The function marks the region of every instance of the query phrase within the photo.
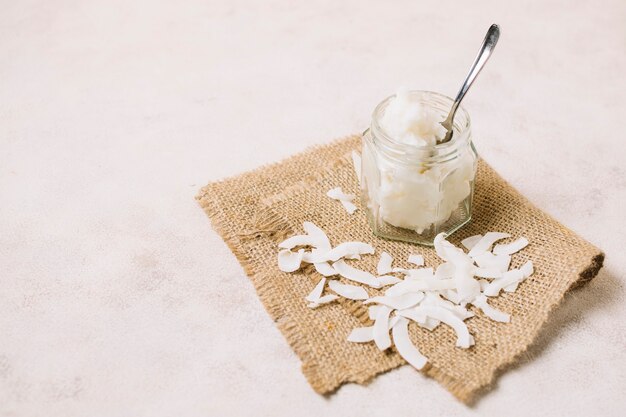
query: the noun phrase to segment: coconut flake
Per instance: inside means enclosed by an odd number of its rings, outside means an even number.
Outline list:
[[[298,246],[315,246],[316,241],[314,237],[307,235],[297,235],[289,238],[279,243],[278,247],[284,249],[292,249]]]
[[[358,181],[360,185],[362,181],[361,178],[362,174],[361,165],[361,157],[357,152],[353,150],[351,153],[352,161],[356,176],[358,180]]]
[[[332,264],[333,269],[340,275],[345,278],[356,282],[368,285],[374,288],[380,288],[382,285],[374,275],[366,271],[361,270],[353,267],[347,264],[342,260],[340,260]]]
[[[370,319],[371,320],[375,320],[376,316],[377,313],[381,306],[382,305],[372,305],[368,307],[368,315]]]
[[[456,288],[456,283],[454,279],[449,279],[439,280],[432,278],[431,279],[417,280],[405,280],[388,288],[385,292],[385,296],[392,297],[400,296],[404,294],[425,291],[438,291]]]
[[[351,342],[362,343],[369,342],[374,340],[373,326],[364,327],[354,328],[349,335],[347,340]],[[390,330],[403,318],[399,316],[390,317],[388,324],[388,329]],[[375,320],[374,316],[371,320]]]
[[[423,266],[424,264],[424,258],[422,255],[416,254],[410,254],[408,258],[408,262],[416,265],[417,266]]]
[[[455,272],[453,279],[456,284],[456,288],[460,301],[468,302],[474,299],[480,292],[480,285],[478,281],[473,278],[472,270],[472,266],[467,264],[463,265],[456,265]]]
[[[392,272],[392,265],[393,259],[389,253],[383,251],[380,256],[380,258],[377,267],[377,272],[379,275],[383,275]]]
[[[421,314],[437,319],[453,328],[457,335],[457,339],[456,346],[463,348],[469,348],[474,342],[473,338],[470,334],[465,323],[452,312],[443,307],[435,306],[424,306],[420,305],[415,311],[419,314]]]
[[[328,277],[333,276],[338,274],[330,264],[326,262],[322,262],[318,263],[313,264],[317,272],[326,277]]]
[[[398,310],[407,309],[416,305],[424,298],[424,292],[415,292],[413,293],[408,293],[398,296],[394,297],[388,296],[379,296],[373,297],[363,302],[367,304],[374,303],[381,304],[394,309]]]
[[[418,268],[420,269],[416,269],[408,270],[409,274],[407,278],[411,279],[420,280],[429,279],[434,278],[434,272],[433,268]]]
[[[348,341],[358,343],[364,343],[369,342],[374,340],[373,331],[373,325],[368,327],[364,327],[354,328],[351,332],[347,339]]]
[[[308,305],[309,308],[314,309],[322,305],[329,303],[338,299],[339,298],[337,295],[333,294],[329,294],[319,298],[319,299],[314,302],[310,302]]]
[[[506,272],[509,268],[511,260],[511,255],[494,255],[490,252],[485,252],[473,258],[474,262],[481,268],[497,268],[502,272]]]
[[[473,246],[469,253],[469,257],[474,257],[490,250],[491,246],[498,240],[510,237],[510,234],[497,232],[488,232]]]
[[[323,292],[324,287],[326,283],[326,278],[321,278],[317,285],[314,288],[308,296],[307,294],[306,300],[312,302],[316,302],[321,296]]]
[[[513,269],[503,274],[502,278],[493,281],[487,286],[483,292],[487,296],[496,296],[499,294],[500,290],[512,284],[520,282],[524,276],[521,270],[517,269]]]
[[[355,199],[355,195],[351,194],[347,194],[342,191],[341,187],[337,187],[332,189],[327,192],[327,196],[333,199],[340,201],[349,214],[353,214],[357,207],[351,201]]]
[[[400,316],[395,315],[389,319],[389,329],[391,330],[398,322],[401,318]]]
[[[365,300],[369,298],[369,297],[365,289],[361,287],[352,285],[342,284],[335,280],[331,280],[328,284],[331,290],[343,297],[354,300]]]
[[[507,244],[499,244],[494,247],[493,252],[496,255],[510,255],[515,253],[521,250],[526,247],[529,243],[527,239],[522,237],[512,242]]]
[[[510,322],[510,315],[495,308],[489,305],[486,297],[481,294],[471,303],[477,307],[488,317],[495,321],[502,322]]]
[[[389,334],[389,320],[390,314],[392,310],[386,306],[383,306],[378,310],[373,328],[374,342],[381,351],[385,350],[391,346],[391,340]]]
[[[409,269],[397,267],[392,268],[392,270],[393,273],[401,273],[405,275],[410,275],[413,270],[414,272],[414,269]]]
[[[386,275],[385,276],[381,276],[377,278],[378,283],[382,286],[385,286],[397,284],[397,283],[402,282],[402,280],[394,276]]]
[[[480,235],[477,235],[471,236],[462,240],[461,243],[468,251],[472,249],[481,239],[483,236],[479,234]]]
[[[531,276],[534,272],[534,267],[532,261],[528,260],[530,261],[528,261],[520,267],[520,269],[522,272],[524,276],[524,278],[527,278]]]
[[[349,214],[353,214],[357,209],[357,206],[353,204],[354,203],[348,201],[340,200],[340,202]]]
[[[318,249],[330,250],[332,246],[329,239],[324,231],[313,223],[306,220],[303,224],[303,228],[309,237],[311,237],[314,241],[313,246]]]
[[[493,279],[502,277],[503,273],[499,268],[482,268],[478,267],[480,268],[475,268],[473,273],[476,277]]]
[[[445,308],[455,314],[459,319],[464,320],[474,316],[474,314],[466,308],[462,306],[456,304],[444,299],[438,294],[427,292],[424,301],[419,305],[433,306],[437,306]]]
[[[446,262],[444,263],[439,265],[436,270],[434,276],[438,279],[442,279],[451,278],[454,276],[455,268],[453,264],[451,263]]]
[[[318,254],[318,255],[313,257],[314,262],[337,261],[342,258],[355,255],[366,254],[373,254],[375,251],[373,247],[369,244],[361,242],[344,242],[327,252]]]
[[[297,252],[293,252],[288,249],[284,249],[278,252],[278,265],[280,270],[284,272],[293,272],[299,269],[301,264],[304,252],[304,249],[301,249]]]
[[[355,199],[355,195],[353,194],[347,194],[343,192],[341,187],[337,187],[332,189],[327,192],[327,196],[333,199],[342,201],[351,201]]]
[[[418,370],[420,370],[424,367],[428,360],[413,344],[410,339],[408,331],[408,320],[403,317],[399,317],[397,324],[392,328],[393,342],[401,357],[407,361],[412,366]]]

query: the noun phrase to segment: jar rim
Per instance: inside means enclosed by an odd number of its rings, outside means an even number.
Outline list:
[[[465,142],[462,138],[469,138],[468,132],[471,130],[471,120],[468,112],[463,106],[459,106],[455,117],[455,121],[459,119],[459,111],[465,123],[459,127],[459,131],[454,133],[461,133],[461,139],[456,135],[448,142],[440,144],[430,145],[413,145],[400,143],[387,133],[380,125],[379,120],[383,111],[393,99],[397,97],[397,93],[387,97],[376,106],[372,114],[372,127],[376,132],[376,136],[381,136],[391,145],[406,147],[407,150],[423,151],[427,150],[441,152],[452,151],[461,144]],[[443,94],[426,90],[408,90],[409,95],[432,96],[449,103],[450,109],[455,100]]]

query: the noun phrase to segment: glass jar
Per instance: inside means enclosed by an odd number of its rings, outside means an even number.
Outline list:
[[[371,127],[363,133],[361,196],[373,233],[380,237],[432,246],[434,237],[441,232],[452,233],[470,221],[475,177],[478,157],[472,142],[470,117],[466,110],[460,106],[455,117],[452,140],[444,144],[419,146],[406,144],[389,135],[381,128],[380,121],[391,101],[396,97],[392,95],[380,103],[373,112]],[[437,93],[425,91],[409,91],[409,98],[418,102],[439,120],[445,119],[453,103],[453,99]]]

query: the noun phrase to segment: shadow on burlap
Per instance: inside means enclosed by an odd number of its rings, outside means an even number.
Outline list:
[[[405,261],[410,253],[423,253],[427,266],[437,266],[440,262],[433,249],[379,238],[373,236],[361,207],[354,215],[348,215],[338,203],[325,196],[327,190],[339,186],[347,193],[359,194],[357,179],[349,157],[350,151],[360,147],[360,136],[354,136],[311,149],[284,161],[208,185],[201,190],[197,198],[217,231],[229,246],[252,281],[265,307],[301,360],[303,373],[317,393],[328,394],[346,382],[366,383],[375,376],[405,363],[393,348],[381,353],[373,344],[348,343],[346,339],[352,328],[372,324],[362,303],[343,299],[337,303],[326,305],[314,310],[308,308],[304,299],[322,276],[309,266],[295,273],[288,274],[277,270],[277,243],[290,235],[303,233],[302,221],[311,221],[325,230],[334,245],[347,241],[364,241],[372,244],[377,250],[377,256],[365,256],[353,266],[375,272],[379,252],[386,251],[394,257],[394,266],[409,267]],[[489,231],[509,232],[514,238],[526,236],[532,244],[514,256],[511,267],[517,267],[529,260],[533,261],[536,273],[521,284],[516,292],[490,299],[490,304],[512,315],[511,323],[496,323],[478,312],[466,322],[477,343],[470,349],[455,348],[455,333],[447,326],[440,326],[431,332],[412,324],[410,330],[412,339],[421,352],[429,358],[429,363],[422,371],[442,384],[461,401],[470,403],[490,386],[498,372],[513,364],[534,340],[552,309],[558,305],[568,290],[593,278],[602,266],[604,253],[534,206],[507,183],[484,162],[479,161],[472,222],[449,238],[457,246],[464,237]],[[371,296],[378,295],[378,290],[367,289]]]

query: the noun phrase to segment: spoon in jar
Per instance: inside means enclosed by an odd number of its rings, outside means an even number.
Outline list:
[[[450,111],[446,119],[440,123],[447,131],[443,139],[438,139],[438,144],[446,143],[452,139],[453,133],[453,122],[455,115],[460,103],[478,75],[490,57],[497,43],[500,33],[499,25],[492,24],[487,33],[484,39],[478,54],[475,59],[465,80],[458,93]]]

